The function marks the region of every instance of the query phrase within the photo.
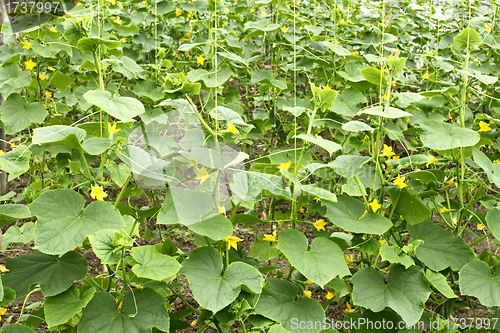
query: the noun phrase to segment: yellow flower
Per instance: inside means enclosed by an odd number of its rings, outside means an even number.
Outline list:
[[[395,155],[394,151],[393,153],[393,148],[384,144],[383,146],[382,153],[384,156],[390,158],[390,157]]]
[[[430,158],[429,162],[427,162],[426,167],[430,166],[429,165],[438,161],[435,157],[429,154],[428,155],[429,159]]]
[[[399,162],[400,162],[400,156],[395,156],[397,155],[393,156],[393,159]]]
[[[56,26],[52,26],[49,31],[52,32],[57,33],[57,31]]]
[[[26,63],[25,61],[26,69],[28,70],[32,70],[36,65],[35,61],[34,63],[30,58]]]
[[[226,13],[229,13],[230,11],[228,7],[226,7],[225,10]]]
[[[388,97],[387,93],[386,94],[385,92],[383,97],[386,101],[388,98]]]
[[[108,123],[108,130],[109,134],[114,134],[118,133],[121,129],[117,129],[116,126],[117,128],[117,123],[113,123],[113,124]]]
[[[204,60],[203,55],[201,55],[196,58],[197,59],[197,63],[201,65],[202,65],[204,64]]]
[[[324,227],[325,226],[328,224],[323,220],[325,219],[318,219],[320,220],[315,220],[317,221],[313,224],[317,230],[318,231],[322,230],[325,231],[326,231]]]
[[[256,11],[253,9],[254,8],[250,9],[250,13],[254,13]]]
[[[357,36],[358,32],[356,31],[354,31],[354,35]]]
[[[425,73],[422,77],[422,79],[428,79],[429,78],[429,74],[427,73]]]
[[[312,281],[308,279],[305,283],[307,285],[311,285],[314,283]]]
[[[321,199],[317,197],[314,197],[313,201],[314,200],[317,202],[319,202]]]
[[[219,207],[218,208],[218,212],[221,214],[225,214],[226,212],[225,207],[221,206]]]
[[[298,210],[300,213],[304,213],[304,207],[301,206]]]
[[[104,201],[104,198],[108,196],[103,190],[103,188],[99,186],[93,187],[95,186],[91,185],[91,191],[90,196],[94,199],[98,200],[99,201]]]
[[[342,24],[344,24],[345,20],[346,19],[341,19],[339,23]]]
[[[395,185],[401,188],[401,189],[407,187],[407,185],[405,183],[405,176],[402,176],[402,178],[399,174],[394,182],[394,186]]]
[[[374,199],[369,205],[372,209],[373,212],[378,212],[376,211],[382,207],[378,202],[377,199]]]
[[[268,14],[267,13],[266,11],[262,11],[261,14],[262,17],[264,17]]]
[[[239,132],[239,131],[233,123],[229,123],[229,125],[227,131],[228,132],[232,134],[238,134]]]
[[[113,5],[117,4],[116,3],[116,0],[109,0],[109,2]]]
[[[382,239],[378,241],[383,245],[385,244],[386,240],[385,239]]]
[[[190,325],[192,327],[193,327],[197,324],[197,320],[196,319],[192,321]]]
[[[289,28],[285,26],[281,28],[281,30],[283,33],[287,33],[288,29]]]
[[[113,21],[118,24],[122,24],[122,22],[120,18],[119,17],[115,17],[117,18]]]
[[[335,295],[331,292],[328,292],[325,296],[328,300],[332,299],[334,296]]]
[[[486,25],[485,27],[485,31],[490,32],[491,30],[490,26]]]
[[[237,250],[237,243],[243,241],[243,239],[241,239],[235,236],[230,236],[225,238],[225,241],[228,242],[228,249],[232,247]]]
[[[6,153],[2,150],[0,150],[0,155],[2,155]]]
[[[480,127],[479,132],[483,132],[490,131],[493,129],[489,126],[490,125],[482,121],[480,121],[479,124]]]
[[[45,96],[48,98],[51,98],[52,96],[52,92],[45,92]]]
[[[180,16],[182,14],[182,10],[177,8],[175,12],[176,16]]]
[[[122,37],[121,40],[121,42],[125,42],[128,40],[124,37]]]
[[[56,71],[56,69],[52,67],[49,66],[48,69],[52,71]]]
[[[263,240],[271,242],[274,242],[276,239],[276,231],[275,231],[271,234],[264,234],[264,238]]]
[[[449,211],[446,207],[442,207],[440,210],[441,213],[445,213]]]
[[[32,46],[31,45],[29,42],[25,41],[22,42],[23,46],[22,48],[24,49],[28,49]]]
[[[42,74],[44,73],[39,73],[39,77],[41,80],[45,80],[46,79],[46,75]]]
[[[496,163],[500,163],[500,160],[498,159],[497,159],[492,162]]]
[[[484,229],[484,225],[482,224],[478,224],[477,227],[478,230],[483,230]]]
[[[122,2],[121,4],[119,1],[118,6],[121,8],[123,8]]]
[[[396,52],[399,56],[401,54],[401,50],[398,48]]]
[[[284,163],[280,163],[280,165],[278,167],[279,170],[283,170],[288,171],[288,170],[292,164],[291,162],[288,162]]]
[[[8,268],[7,270],[3,265],[0,265],[0,272],[3,273],[9,272]]]
[[[344,313],[347,313],[345,314],[355,312],[355,309],[352,309],[350,304],[348,302],[346,305],[346,310],[345,308]]]
[[[312,294],[311,291],[305,291],[307,290],[303,291],[304,296],[308,298],[311,298]]]
[[[210,177],[210,176],[207,171],[204,165],[201,169],[198,169],[196,168],[198,172],[198,175],[193,179],[197,179],[200,180],[200,184],[204,184],[202,183]]]
[[[396,87],[396,81],[394,80],[393,79],[391,83],[392,87]]]
[[[348,266],[352,265],[353,261],[353,255],[344,255],[345,261],[347,266]]]
[[[1,320],[1,316],[5,314],[7,311],[7,309],[2,307],[0,307],[0,322]]]

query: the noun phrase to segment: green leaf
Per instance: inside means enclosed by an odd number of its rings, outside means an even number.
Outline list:
[[[294,333],[316,333],[321,331],[322,326],[310,329],[300,327],[299,322],[322,322],[325,318],[325,312],[318,302],[309,298],[301,298],[297,300],[297,296],[299,289],[295,284],[289,281],[280,279],[268,278],[259,299],[256,304],[254,313],[262,315],[278,322],[286,329]]]
[[[32,222],[25,222],[20,228],[17,224],[12,226],[2,235],[2,239],[0,251],[4,251],[8,249],[9,245],[13,243],[29,243],[34,238],[35,228],[35,224]]]
[[[406,221],[412,225],[414,225],[424,221],[432,214],[431,210],[416,196],[411,193],[407,188],[401,189],[402,190],[395,188],[388,191],[391,197],[391,202],[396,205],[395,211],[398,215],[402,215]]]
[[[29,165],[31,153],[27,146],[21,145],[14,149],[4,154],[0,155],[0,169],[10,174],[9,176],[9,180],[13,178],[17,177],[29,170]]]
[[[89,53],[96,51],[98,46],[104,46],[108,49],[113,49],[117,48],[121,46],[121,42],[117,41],[106,40],[96,37],[84,37],[80,39],[79,39],[75,46],[80,50]]]
[[[406,61],[406,58],[402,57],[393,57],[386,63],[388,63],[388,67],[392,70],[392,73],[393,77],[397,77],[404,69]]]
[[[423,269],[414,265],[407,269],[400,265],[396,265],[391,269],[387,279],[387,283],[385,283],[384,278],[377,270],[369,268],[362,269],[355,274],[351,280],[353,284],[353,298],[354,304],[362,306],[376,312],[382,311],[385,307],[390,307],[400,315],[405,322],[415,322],[419,320],[424,309],[424,305],[431,291],[428,286],[423,277]]]
[[[89,137],[89,138],[82,142],[81,146],[88,154],[93,155],[99,155],[105,151],[111,146],[112,142],[110,139],[102,137]]]
[[[459,270],[467,263],[475,259],[474,252],[461,237],[456,236],[451,232],[445,230],[431,221],[427,220],[414,226],[408,225],[408,230],[412,238],[425,241],[416,248],[416,257],[431,269],[435,271],[440,271],[448,267],[455,271]]]
[[[80,254],[74,251],[69,252],[59,258],[58,257],[44,254],[38,251],[35,251],[28,255],[14,258],[6,258],[6,267],[10,271],[1,275],[5,286],[13,289],[19,297],[26,295],[29,291],[32,284],[39,284],[41,289],[45,296],[54,296],[68,289],[76,281],[84,278],[87,271],[87,262]]]
[[[0,206],[0,226],[2,226],[17,220],[31,217],[31,213],[29,209],[26,205],[16,204],[5,204]]]
[[[263,235],[258,235],[253,244],[250,246],[250,250],[248,256],[256,259],[260,261],[267,261],[272,259],[280,255],[280,251],[277,249],[276,244],[268,241],[263,240]]]
[[[496,208],[492,208],[494,209],[489,210],[485,218],[488,226],[491,232],[492,232],[496,239],[500,239],[500,209]]]
[[[228,52],[218,52],[218,54],[225,58],[242,64],[248,67],[248,65],[247,61],[246,61],[238,55],[234,53]]]
[[[203,69],[199,69],[193,70],[188,73],[188,78],[191,82],[195,82],[201,80],[203,81],[208,88],[217,88],[225,83],[233,74],[231,70],[228,66],[224,65],[218,68],[217,77],[214,72],[209,72]]]
[[[365,68],[360,69],[360,71],[363,77],[369,82],[378,86],[382,84],[382,88],[387,86],[387,78],[382,73],[379,69],[371,67],[367,67]]]
[[[412,258],[410,257],[405,253],[398,247],[394,246],[389,246],[385,244],[381,246],[380,251],[380,255],[382,259],[382,260],[387,261],[391,263],[399,263],[403,265],[407,268],[415,264]]]
[[[480,138],[480,134],[468,128],[463,128],[446,123],[437,121],[426,121],[420,124],[424,132],[419,136],[424,146],[436,150],[444,150],[462,147],[472,146],[479,142]]]
[[[64,74],[58,71],[56,72],[55,72],[49,76],[49,84],[56,86],[58,89],[62,90],[66,90],[70,86],[73,84],[74,80],[70,75]]]
[[[97,106],[112,116],[123,121],[131,119],[145,112],[144,106],[141,102],[134,98],[128,97],[111,96],[111,93],[107,91],[92,90],[85,93],[83,96],[87,102]]]
[[[458,35],[453,38],[453,41],[456,48],[460,50],[464,49],[468,49],[471,50],[477,48],[481,43],[481,38],[477,31],[469,27],[468,27],[464,29],[458,34]]]
[[[332,141],[327,140],[319,136],[314,137],[313,135],[307,134],[300,134],[295,137],[297,137],[301,139],[315,144],[321,147],[327,151],[328,151],[331,156],[335,151],[336,151],[342,148],[342,146]]]
[[[350,274],[342,251],[334,242],[322,237],[315,238],[308,250],[308,241],[305,235],[299,231],[290,229],[281,232],[279,235],[278,249],[286,256],[292,266],[296,267],[308,279],[322,287],[331,280],[337,276],[341,278]]]
[[[112,161],[108,160],[105,165],[106,169],[109,171],[111,178],[117,185],[121,187],[124,185],[131,173],[130,169],[127,165],[123,163],[117,164]]]
[[[299,117],[306,109],[306,108],[298,106],[293,107],[291,106],[284,106],[283,109],[284,110],[290,113],[295,117]]]
[[[132,267],[132,270],[136,276],[160,281],[176,276],[175,275],[179,270],[181,266],[175,259],[167,255],[162,254],[152,245],[144,245],[146,246],[134,247],[129,254],[139,263]]]
[[[106,202],[96,201],[90,204],[83,210],[85,200],[82,195],[70,189],[58,189],[47,191],[41,194],[30,206],[31,213],[37,216],[38,220],[35,235],[35,247],[41,251],[48,254],[63,254],[80,245],[88,235],[103,229],[122,229],[125,225],[122,217],[118,210],[111,204]]]
[[[253,267],[241,261],[231,263],[222,274],[223,265],[222,260],[217,250],[211,247],[202,247],[190,251],[189,256],[183,263],[181,274],[185,275],[189,282],[190,287],[197,302],[203,307],[216,313],[236,299],[240,292],[242,285],[246,285],[249,289],[255,293],[260,293],[262,289],[262,284],[263,280],[261,274]]]
[[[311,83],[311,87],[314,97],[314,103],[317,108],[324,112],[333,106],[333,104],[337,96],[338,92],[327,87],[323,88],[316,87],[313,83]]]
[[[473,156],[474,160],[486,173],[490,182],[491,183],[500,186],[500,164],[492,163],[490,159],[483,153],[477,148],[473,147]],[[498,234],[500,235],[500,229]]]
[[[35,40],[31,41],[31,47],[35,53],[45,58],[49,58],[54,56],[60,52],[64,51],[68,56],[72,57],[73,54],[71,46],[67,42],[62,39],[53,39],[49,36],[45,36],[43,41]]]
[[[243,201],[252,202],[257,202],[266,196],[276,196],[285,199],[291,200],[293,199],[289,188],[283,185],[282,178],[274,175],[252,172],[248,172],[238,172],[234,174],[232,183],[230,183],[230,188],[232,193]]]
[[[49,327],[61,325],[67,322],[76,314],[89,303],[94,295],[96,290],[94,287],[87,290],[81,296],[78,287],[73,285],[69,289],[62,293],[55,296],[45,298],[44,307],[45,319]]]
[[[34,129],[32,138],[33,144],[51,144],[68,146],[74,148],[81,148],[80,142],[85,138],[86,134],[85,130],[79,128],[61,125],[55,125],[53,126],[48,126]]]
[[[118,333],[151,333],[154,326],[164,332],[169,332],[169,316],[165,306],[165,298],[158,293],[148,288],[141,290],[135,289],[126,293],[122,303],[121,310],[111,294],[106,292],[96,292],[92,299],[83,310],[81,319],[78,325],[78,333],[84,333],[109,332]]]
[[[463,295],[467,295],[477,297],[481,304],[488,307],[495,306],[500,306],[500,273],[499,266],[496,266],[492,269],[484,262],[480,260],[474,260],[465,265],[459,272],[459,277],[460,293]]]
[[[27,326],[26,326],[19,324],[15,324],[5,323],[0,332],[3,333],[36,333],[36,332]]]
[[[455,298],[457,297],[454,292],[449,285],[446,279],[446,277],[439,273],[431,270],[427,269],[424,275],[424,276],[430,283],[430,284],[446,297],[449,298]]]
[[[325,202],[327,209],[326,217],[336,225],[347,231],[358,233],[364,233],[381,235],[392,227],[391,221],[382,215],[374,213],[369,213],[365,214],[365,206],[360,200],[347,196],[337,196],[337,202]]]
[[[376,107],[371,107],[367,109],[359,111],[357,115],[367,115],[365,114],[379,116],[386,118],[394,119],[403,117],[407,117],[412,116],[412,114],[393,107],[385,107],[385,109],[384,109],[380,106],[374,106]]]
[[[96,256],[101,260],[101,264],[105,265],[110,264],[117,264],[121,258],[121,254],[116,250],[119,249],[119,245],[115,244],[114,240],[116,232],[111,229],[103,229],[105,230],[100,230],[88,236],[88,238],[92,246],[92,249]]]
[[[233,231],[232,222],[225,216],[221,214],[212,217],[208,219],[187,226],[192,231],[200,235],[208,237],[215,240],[221,240],[231,235]]]
[[[341,46],[327,41],[323,41],[322,43],[326,46],[332,51],[339,56],[350,56],[352,53],[348,50]]]
[[[11,94],[0,106],[0,114],[5,127],[6,134],[13,134],[21,131],[29,127],[33,123],[42,123],[48,114],[43,104],[41,103],[35,102],[27,104],[26,99],[18,94]]]
[[[365,131],[373,132],[375,130],[367,124],[363,122],[357,121],[350,121],[342,125],[342,130],[350,132],[354,132]]]

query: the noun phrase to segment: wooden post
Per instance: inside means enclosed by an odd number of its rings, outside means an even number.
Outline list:
[[[7,175],[5,171],[0,171],[0,195],[4,195],[7,191],[6,184],[7,186]],[[8,18],[4,1],[0,0],[0,27],[4,22],[8,22]],[[5,151],[5,141],[6,137],[4,128],[0,126],[0,150]],[[4,45],[4,34],[0,32],[0,46]],[[0,93],[0,106],[4,100],[2,95]]]

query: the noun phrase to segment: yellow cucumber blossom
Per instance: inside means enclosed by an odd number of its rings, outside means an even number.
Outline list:
[[[429,154],[428,155],[429,159],[430,158],[429,162],[427,162],[426,167],[430,166],[429,165],[434,163],[438,161],[435,157]]]
[[[36,65],[35,61],[34,63],[30,58],[29,60],[25,62],[26,68],[28,70],[32,70]]]
[[[108,196],[104,191],[102,187],[98,186],[94,187],[95,186],[91,185],[91,191],[90,196],[94,199],[98,200],[99,201],[104,201],[104,198]]]
[[[200,185],[204,183],[203,182],[209,178],[210,176],[207,171],[204,165],[201,169],[198,169],[196,168],[198,172],[198,174],[194,179],[200,180]]]
[[[328,292],[325,296],[326,299],[329,300],[333,298],[334,296],[335,295],[331,292]]]
[[[28,49],[32,46],[31,45],[29,42],[25,41],[22,42],[23,46],[22,48],[24,49]]]
[[[237,250],[237,243],[243,241],[243,239],[241,239],[235,236],[228,236],[230,237],[226,237],[225,240],[228,244],[228,249],[232,247],[236,250]]]
[[[378,211],[377,210],[381,208],[382,206],[378,203],[377,199],[374,199],[369,205],[374,213]]]
[[[480,121],[479,124],[480,127],[479,132],[483,132],[490,131],[493,129],[489,126],[490,125],[482,121]]]
[[[233,123],[229,123],[229,125],[227,131],[232,134],[238,134],[239,132],[239,131]]]
[[[325,219],[318,219],[320,220],[315,220],[317,221],[313,224],[317,230],[318,231],[322,230],[325,231],[326,231],[324,227],[325,226],[328,224],[323,220]]]
[[[407,185],[405,183],[405,176],[402,176],[402,178],[399,174],[394,182],[394,185],[400,187],[401,189],[407,187]]]
[[[385,143],[383,146],[382,153],[384,156],[389,158],[395,155],[394,151],[393,153],[393,148],[391,146],[387,146]]]
[[[288,170],[292,164],[291,162],[288,162],[284,163],[280,163],[280,165],[278,167],[279,170],[283,170],[288,171]]]
[[[311,291],[310,291],[304,290],[306,291],[303,291],[304,296],[308,298],[311,298],[312,294]]]
[[[274,242],[276,239],[276,231],[272,231],[274,232],[271,234],[264,234],[264,238],[263,240],[271,242]]]

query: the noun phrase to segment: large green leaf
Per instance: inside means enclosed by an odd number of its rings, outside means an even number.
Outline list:
[[[266,284],[263,289],[262,293],[256,304],[254,313],[262,315],[276,321],[289,331],[295,333],[316,333],[322,331],[322,326],[311,329],[304,328],[304,323],[310,322],[314,323],[318,321],[322,322],[325,318],[325,312],[318,302],[309,298],[303,298],[297,299],[299,288],[292,282],[285,280],[271,278],[266,280]],[[299,327],[301,322],[303,323],[302,328]]]
[[[114,49],[121,46],[121,42],[118,41],[106,40],[96,37],[84,37],[80,39],[79,39],[75,46],[80,50],[89,53],[96,51],[97,47],[100,46],[104,46],[108,48],[109,49]]]
[[[48,126],[34,129],[32,138],[33,144],[47,144],[62,145],[74,148],[80,148],[81,146],[80,142],[85,138],[86,134],[85,130],[75,127],[60,125],[56,125],[52,126]]]
[[[31,153],[27,146],[21,145],[14,149],[4,154],[0,155],[0,170],[4,171],[9,173],[9,180],[17,177],[28,171]]]
[[[430,284],[446,297],[449,298],[453,298],[457,297],[454,292],[451,288],[447,281],[446,277],[440,273],[427,269],[424,275],[426,279],[430,282]]]
[[[296,136],[297,137],[301,139],[315,144],[326,150],[331,155],[336,151],[342,148],[342,146],[332,141],[328,140],[325,139],[320,136],[313,137],[315,136],[308,134],[301,134]]]
[[[482,152],[478,148],[473,147],[473,156],[474,160],[486,173],[490,182],[500,187],[500,164],[491,162],[491,160]]]
[[[293,229],[289,229],[281,232],[279,236],[278,248],[287,258],[292,266],[296,268],[307,278],[318,285],[323,286],[337,276],[341,278],[351,274],[346,264],[343,253],[336,243],[322,237],[315,238],[308,249],[308,241],[305,235],[301,232]]]
[[[350,232],[375,234],[379,235],[384,233],[392,227],[391,221],[382,215],[374,213],[365,213],[365,206],[360,200],[347,196],[341,196],[337,198],[337,202],[325,202],[327,209],[326,217],[331,221],[343,229]]]
[[[131,256],[139,263],[132,267],[132,271],[139,277],[161,281],[174,276],[182,266],[175,259],[167,255],[162,254],[152,245],[144,245],[146,246],[134,247],[131,251]]]
[[[376,68],[371,67],[368,67],[360,69],[360,71],[363,77],[369,82],[376,85],[384,87],[387,86],[387,80],[386,76],[382,74],[381,70]]]
[[[66,323],[68,321],[84,307],[88,304],[96,292],[95,288],[88,289],[83,293],[79,291],[78,287],[74,286],[74,285],[64,292],[55,296],[47,297],[44,302],[44,307],[45,319],[49,327],[52,327]]]
[[[385,307],[390,307],[400,315],[405,322],[415,322],[419,320],[424,309],[424,305],[431,291],[424,279],[423,274],[423,269],[416,266],[411,266],[408,270],[400,265],[396,265],[391,270],[387,279],[387,283],[385,283],[383,275],[374,269],[366,268],[359,271],[353,276],[351,280],[353,284],[353,298],[354,304],[362,306],[376,312],[382,311]]]
[[[11,243],[29,243],[34,238],[35,228],[35,224],[32,222],[25,222],[20,228],[17,224],[12,226],[2,235],[2,239],[0,251],[4,251],[8,248]]]
[[[262,289],[262,284],[263,280],[261,275],[254,267],[242,262],[234,262],[230,264],[222,274],[223,265],[222,260],[217,250],[211,247],[202,247],[190,251],[189,256],[183,263],[181,274],[185,275],[187,278],[194,297],[201,306],[214,312],[217,312],[232,302],[239,294],[241,290],[243,284],[255,293],[260,293]]]
[[[456,236],[451,232],[445,230],[431,221],[427,220],[414,226],[408,224],[408,230],[412,238],[425,241],[417,247],[416,252],[417,258],[434,271],[440,271],[448,267],[455,271],[460,270],[466,264],[475,258],[474,252],[461,237]]]
[[[209,72],[203,69],[199,69],[193,70],[188,73],[188,78],[191,82],[195,82],[201,80],[203,81],[208,88],[216,88],[223,85],[233,74],[231,70],[228,66],[224,65],[218,68],[217,72],[213,71],[214,72]]]
[[[464,29],[458,34],[458,35],[453,38],[453,41],[456,48],[460,50],[464,49],[468,49],[471,50],[477,48],[481,43],[481,38],[477,31],[469,27],[468,27]]]
[[[5,204],[0,206],[0,226],[2,226],[17,220],[31,217],[31,213],[29,209],[26,205],[16,204]]]
[[[28,104],[25,97],[22,97],[18,94],[11,94],[0,106],[0,113],[5,130],[7,134],[13,134],[21,131],[29,127],[31,123],[42,123],[48,114],[43,104],[38,102],[33,102]]]
[[[480,135],[476,132],[470,129],[458,127],[447,123],[436,121],[426,121],[421,123],[421,127],[424,132],[420,135],[423,145],[426,147],[437,150],[444,150],[462,147],[474,146],[480,139]]]
[[[67,253],[59,258],[55,256],[48,255],[35,251],[28,255],[19,257],[6,259],[6,267],[10,271],[2,275],[4,286],[11,288],[16,291],[17,297],[25,296],[29,291],[29,287],[34,284],[39,284],[45,296],[54,296],[66,290],[76,281],[84,278],[87,271],[87,262],[79,253],[72,251]]]
[[[115,239],[116,231],[111,229],[103,229],[105,230],[100,230],[88,236],[88,238],[92,246],[93,251],[97,257],[101,260],[101,264],[107,265],[108,264],[117,264],[121,258],[121,253],[116,249],[119,249],[120,245],[115,243]]]
[[[131,119],[145,112],[144,105],[138,100],[134,98],[128,97],[112,96],[109,91],[92,90],[85,93],[83,96],[87,102],[97,106],[112,116],[123,121]]]
[[[151,289],[146,288],[142,290],[135,289],[126,293],[124,298],[122,304],[118,304],[110,293],[104,292],[97,292],[92,299],[83,310],[82,317],[78,325],[78,333],[84,333],[109,332],[116,333],[151,333],[154,326],[164,332],[169,332],[169,316],[165,306],[165,299],[159,294]]]
[[[35,40],[31,41],[31,47],[35,53],[39,54],[43,57],[48,58],[55,56],[58,52],[64,51],[67,55],[71,57],[73,55],[72,48],[64,39],[53,39],[49,36],[45,36],[43,41]]]
[[[299,180],[292,175],[292,174],[285,170],[281,169],[280,172],[285,176],[287,180],[289,180],[299,189],[307,194],[311,195],[311,199],[318,197],[323,200],[335,202],[338,200],[335,194],[327,190],[320,187],[315,186],[315,184],[302,185]]]
[[[379,116],[386,118],[394,119],[403,117],[407,117],[412,116],[412,114],[393,107],[385,107],[384,109],[380,106],[376,106],[366,109],[362,110],[357,113],[361,115],[367,115],[365,114]]]
[[[490,307],[493,306],[500,306],[500,271],[499,266],[495,266],[492,270],[484,261],[478,260],[474,260],[465,265],[459,272],[459,279],[460,291],[462,295],[470,295],[478,298],[482,305]]]
[[[85,200],[82,195],[70,189],[57,189],[44,192],[30,205],[31,212],[38,217],[37,225],[35,235],[35,247],[41,251],[48,254],[63,254],[80,245],[88,235],[103,229],[114,229],[121,230],[125,225],[122,217],[118,210],[111,204],[106,202],[98,201],[93,202],[84,209]]]
[[[395,188],[388,191],[391,197],[391,201],[396,205],[395,211],[398,215],[402,215],[407,222],[413,225],[417,224],[424,221],[426,219],[431,215],[431,211],[418,197],[413,194],[406,188],[402,189],[402,190]]]
[[[257,202],[266,196],[275,196],[286,199],[291,200],[293,199],[289,188],[284,186],[283,183],[282,178],[274,175],[246,171],[244,172],[238,172],[234,174],[232,183],[230,183],[230,188],[234,196],[238,196],[241,200],[251,202]]]

